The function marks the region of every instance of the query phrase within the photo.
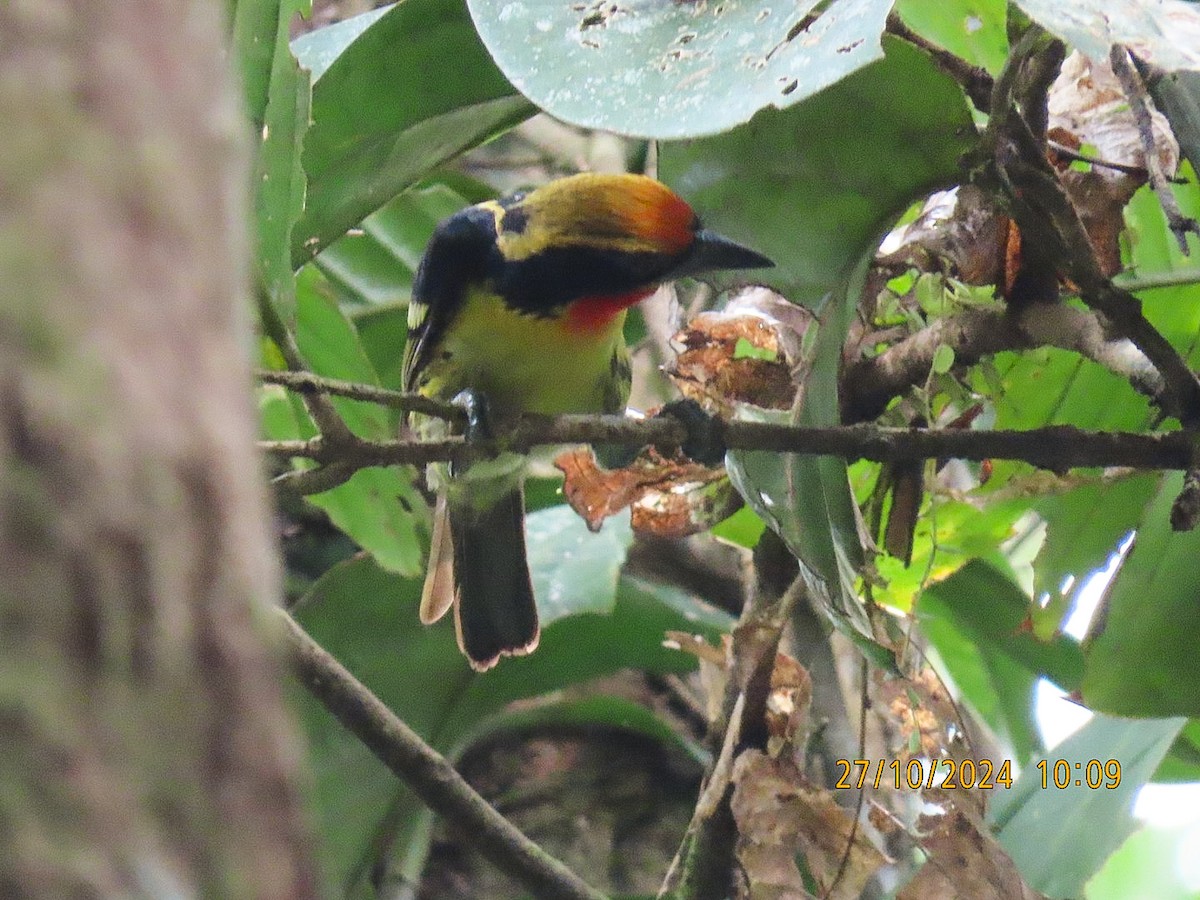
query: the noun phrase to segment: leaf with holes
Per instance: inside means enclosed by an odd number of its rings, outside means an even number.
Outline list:
[[[893,0],[808,0],[775,6],[743,0],[707,0],[693,3],[652,0],[581,0],[577,2],[467,0],[479,33],[501,69],[519,90],[552,115],[577,125],[644,137],[672,139],[719,133],[747,121],[762,107],[789,108],[883,56],[879,41]]]

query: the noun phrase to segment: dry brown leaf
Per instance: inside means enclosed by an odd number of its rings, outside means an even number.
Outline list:
[[[896,757],[903,761],[914,755],[923,755],[932,759],[938,759],[953,754],[957,749],[949,744],[949,728],[957,722],[957,713],[944,686],[930,667],[925,667],[913,678],[892,677],[881,684],[879,698],[893,716],[904,745],[897,749]],[[911,752],[915,744],[917,749]]]
[[[598,466],[591,450],[583,447],[564,451],[555,458],[554,464],[564,475],[564,495],[575,512],[583,518],[590,531],[595,532],[599,530],[604,519],[629,505],[640,487],[636,474],[629,469],[605,470]]]
[[[1039,900],[1043,895],[1026,886],[1015,865],[984,824],[973,816],[952,806],[941,816],[921,816],[919,826],[924,835],[920,842],[929,858],[913,879],[899,893],[898,900],[958,900],[965,897],[974,900]]]
[[[1107,60],[1095,61],[1075,51],[1064,62],[1047,98],[1049,138],[1074,149],[1086,148],[1101,161],[1145,169],[1146,154],[1129,102]],[[1084,225],[1104,274],[1111,276],[1121,270],[1119,236],[1124,226],[1122,211],[1134,193],[1147,179],[1145,173],[1135,174],[1097,165],[1084,172],[1069,167],[1064,159],[1059,175]],[[1179,146],[1165,116],[1152,109],[1152,130],[1162,171],[1173,174],[1179,164]]]
[[[1048,124],[1053,138],[1076,149],[1088,144],[1102,161],[1145,168],[1145,153],[1128,100],[1107,60],[1097,62],[1075,51],[1066,58],[1047,98]],[[1154,110],[1152,116],[1155,141],[1163,171],[1173,173],[1178,166],[1179,148],[1166,117]],[[1097,168],[1098,173],[1112,181],[1126,180],[1133,176],[1108,168]]]
[[[766,707],[766,720],[768,735],[767,751],[773,758],[792,751],[798,746],[802,746],[806,735],[808,715],[812,697],[812,683],[808,671],[797,660],[783,653],[777,653],[772,673]]]
[[[653,450],[646,451],[626,468],[607,470],[599,467],[590,448],[576,448],[564,452],[555,459],[555,464],[564,474],[564,495],[571,506],[584,520],[591,531],[598,531],[604,519],[628,507],[632,507],[632,527],[636,531],[670,537],[681,537],[702,532],[737,511],[742,502],[721,467],[713,468],[691,461],[666,459]]]
[[[857,898],[872,875],[889,860],[869,841],[862,828],[854,828],[852,815],[837,804],[832,791],[810,787],[794,764],[785,758],[773,759],[758,751],[747,751],[738,758],[734,768],[731,808],[739,830],[738,853],[748,885],[744,897],[808,897],[796,858],[801,855],[820,895],[835,900]],[[853,833],[853,843],[840,880],[837,876]]]
[[[1004,251],[1007,235],[1009,219],[998,207],[994,199],[977,186],[968,184],[956,189],[935,194],[927,200],[918,218],[908,225],[898,228],[885,244],[890,249],[876,260],[878,264],[894,270],[912,267],[922,271],[944,271],[968,285],[998,284],[1003,272]]]
[[[735,404],[741,403],[769,409],[790,409],[796,390],[796,370],[802,359],[801,344],[805,332],[813,320],[810,312],[764,289],[753,289],[735,297],[724,310],[701,313],[671,339],[678,356],[667,368],[667,373],[684,396],[694,400],[713,413],[729,417]]]

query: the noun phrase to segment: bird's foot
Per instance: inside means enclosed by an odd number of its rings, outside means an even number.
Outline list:
[[[723,437],[724,423],[717,417],[707,412],[693,399],[679,399],[666,404],[655,414],[655,418],[668,416],[682,423],[687,431],[687,437],[679,449],[692,460],[707,466],[718,466],[723,464],[727,449]]]
[[[452,398],[451,404],[462,409],[465,415],[464,440],[469,443],[491,440],[495,435],[489,402],[484,394],[472,388],[468,388],[461,391]]]
[[[462,433],[464,440],[468,445],[488,442],[495,438],[494,422],[486,395],[472,388],[462,390],[451,399],[451,404],[462,409],[465,415],[465,422]],[[451,464],[451,475],[462,474],[454,471],[460,467]]]

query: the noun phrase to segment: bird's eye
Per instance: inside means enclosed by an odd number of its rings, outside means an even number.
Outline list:
[[[500,223],[500,229],[507,234],[523,234],[528,224],[528,216],[523,206],[518,205],[505,208]]]

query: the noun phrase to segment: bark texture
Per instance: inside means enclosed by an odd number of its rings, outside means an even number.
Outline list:
[[[301,753],[284,706],[277,662],[262,642],[261,609],[277,597],[278,579],[266,500],[256,461],[248,363],[251,334],[246,308],[245,139],[222,46],[224,4],[209,0],[8,0],[0,4],[0,370],[0,897],[309,897],[318,893],[295,778]]]

